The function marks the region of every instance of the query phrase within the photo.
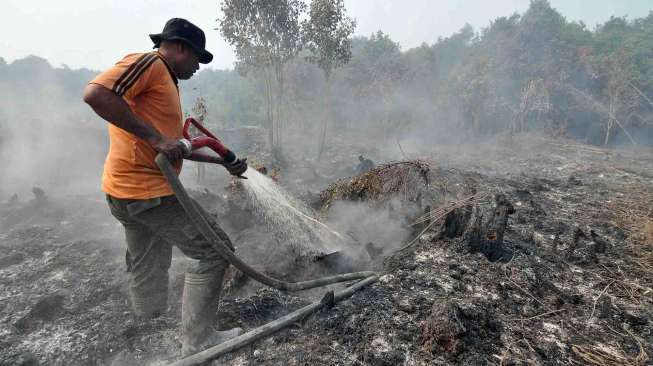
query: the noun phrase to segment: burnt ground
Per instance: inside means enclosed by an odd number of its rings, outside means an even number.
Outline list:
[[[375,265],[381,276],[379,282],[281,332],[210,363],[217,365],[487,365],[648,365],[653,354],[653,155],[650,151],[608,150],[566,142],[525,137],[464,146],[431,147],[424,151],[405,149],[406,158],[428,161],[433,190],[444,192],[476,191],[475,210],[491,213],[495,195],[501,192],[516,211],[509,216],[503,242],[505,253],[499,260],[469,249],[468,235],[442,235],[442,226],[426,231],[416,240],[411,236],[393,250],[385,250]],[[127,301],[122,234],[99,197],[41,197],[37,194],[33,199],[3,203],[0,214],[0,365],[123,365],[164,364],[179,352],[178,332],[184,258],[176,254],[173,262],[168,314],[154,320],[142,321],[130,315]],[[245,291],[233,291],[221,301],[221,327],[240,326],[250,330],[319,298],[324,290],[303,294],[289,294],[254,286]],[[309,160],[291,161],[280,173],[280,183],[299,196],[315,204],[317,193],[338,178],[348,175],[358,152],[349,153],[335,145],[329,159],[317,166]],[[226,221],[223,182],[207,186],[202,202]],[[445,208],[464,194],[441,195],[428,206]],[[232,237],[243,236],[236,224],[224,223]],[[388,157],[372,150],[368,153],[378,161]]]

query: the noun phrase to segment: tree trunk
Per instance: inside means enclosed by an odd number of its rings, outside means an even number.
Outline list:
[[[270,150],[271,152],[274,148],[274,121],[273,117],[272,88],[271,82],[272,83],[270,71],[269,67],[266,67],[264,74],[266,86],[266,111],[268,134],[268,138]]]
[[[613,129],[614,122],[613,118],[615,111],[615,98],[614,94],[610,96],[609,112],[609,116],[607,124],[604,145],[606,145],[609,143],[612,127]]]
[[[496,261],[501,259],[506,260],[510,259],[508,253],[503,247],[503,241],[504,233],[507,227],[508,217],[515,212],[514,208],[502,193],[495,196],[495,206],[490,215],[488,221],[484,223],[482,214],[477,206],[474,207],[471,220],[471,224],[465,233],[465,240],[471,252],[481,252],[491,261]]]
[[[381,133],[378,137],[384,139],[384,142],[387,144],[390,139],[389,133],[390,125],[389,127],[390,121],[390,81],[385,79],[377,79],[378,96],[382,103],[382,109],[383,115],[380,121],[377,122]],[[374,113],[372,113],[372,117],[375,118]]]
[[[277,134],[276,138],[277,148],[281,151],[282,144],[283,122],[283,115],[284,91],[284,87],[283,64],[276,64],[276,71],[277,87],[276,120]]]
[[[384,90],[383,93],[384,120],[382,124],[383,128],[383,132],[386,144],[390,139],[390,101],[389,92]]]
[[[321,121],[321,127],[319,132],[318,145],[318,155],[317,160],[320,161],[324,152],[326,148],[326,138],[328,122],[330,111],[331,81],[330,77],[326,74],[326,80],[324,94],[323,99]]]

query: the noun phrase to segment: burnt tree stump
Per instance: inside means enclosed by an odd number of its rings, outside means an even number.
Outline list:
[[[503,243],[504,233],[508,225],[508,219],[511,214],[516,213],[514,207],[506,198],[502,193],[495,196],[495,205],[488,220],[484,222],[483,214],[479,208],[475,206],[472,211],[471,223],[465,233],[465,240],[471,252],[479,252],[485,255],[491,261],[496,261],[501,259],[508,260],[511,253],[503,247]]]
[[[452,238],[459,237],[463,235],[471,218],[473,210],[471,205],[467,205],[467,206],[455,209],[446,216],[443,224],[440,230],[440,237]]]

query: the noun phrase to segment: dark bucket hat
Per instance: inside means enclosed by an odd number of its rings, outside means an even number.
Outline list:
[[[180,40],[185,42],[197,53],[200,63],[207,64],[211,62],[213,58],[213,55],[205,49],[206,40],[204,32],[198,27],[186,20],[181,18],[172,18],[166,22],[162,32],[158,34],[151,34],[149,35],[154,44],[154,48],[158,48],[163,40]]]

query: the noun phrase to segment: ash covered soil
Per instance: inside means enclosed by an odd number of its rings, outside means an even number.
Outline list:
[[[372,265],[379,273],[380,281],[272,336],[210,362],[215,365],[482,365],[648,365],[653,352],[653,155],[650,151],[608,150],[562,141],[523,137],[464,146],[433,147],[423,151],[401,152],[427,166],[426,187],[415,196],[406,186],[424,184],[403,180],[394,197],[363,192],[357,184],[368,182],[347,178],[357,155],[345,141],[332,147],[328,160],[319,164],[309,160],[289,161],[279,174],[280,184],[318,209],[328,219],[330,207],[338,200],[371,201],[409,201],[421,211],[403,219],[409,235],[394,246],[377,248]],[[162,365],[177,358],[179,347],[180,301],[186,260],[178,252],[172,263],[168,313],[154,320],[139,320],[129,313],[122,232],[109,215],[101,196],[51,197],[46,193],[0,205],[0,365]],[[255,328],[321,298],[325,290],[288,294],[250,284],[243,288],[228,289],[221,302],[219,327]],[[497,196],[511,207],[499,254],[473,244],[473,223],[484,224],[497,212]],[[217,216],[238,247],[246,229],[231,222],[223,183],[209,185],[193,194]],[[364,177],[381,181],[396,178],[377,169]],[[381,163],[390,159],[372,149],[368,154]],[[263,163],[270,156],[258,156]]]

